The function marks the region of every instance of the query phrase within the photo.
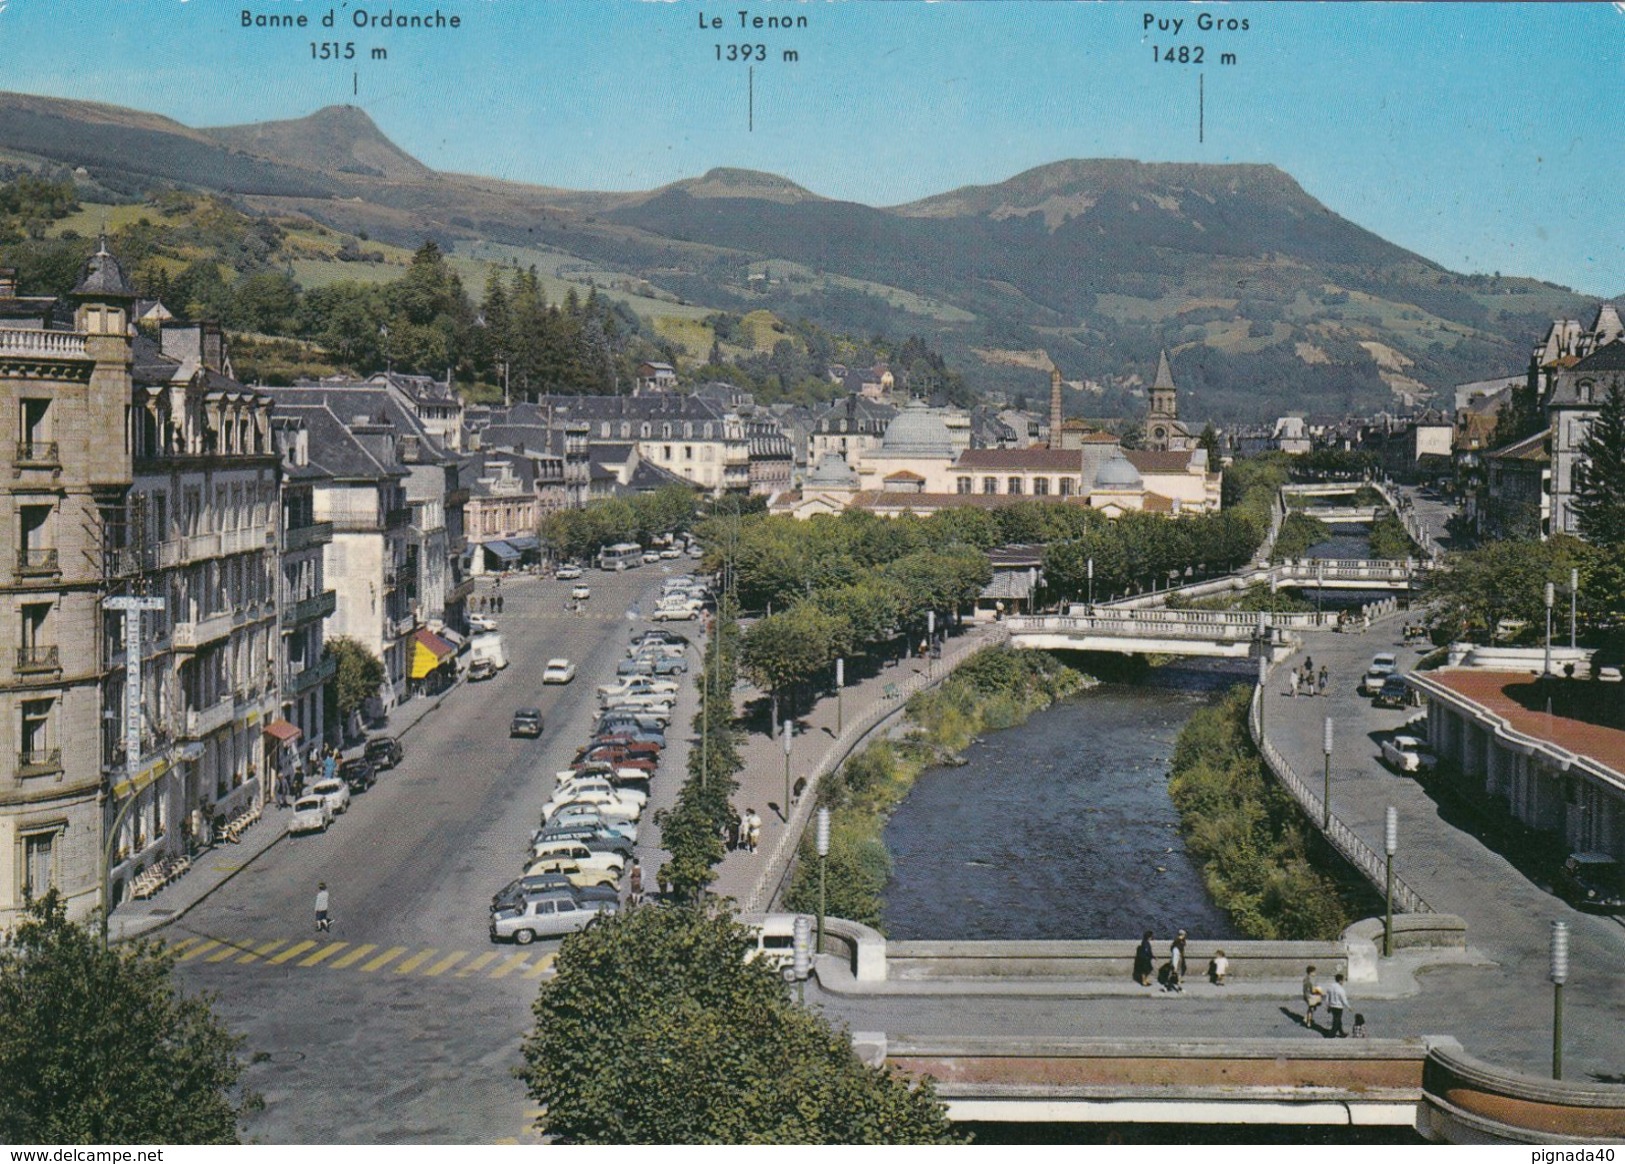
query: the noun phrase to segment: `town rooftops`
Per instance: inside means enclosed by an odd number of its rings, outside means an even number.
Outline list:
[[[1496,671],[1477,668],[1447,668],[1417,674],[1504,720],[1512,730],[1524,736],[1548,742],[1569,753],[1586,758],[1609,771],[1625,786],[1625,729],[1560,714],[1547,714],[1538,676],[1527,672]]]
[[[1003,449],[967,449],[960,454],[954,467],[967,470],[1018,470],[1064,472],[1077,472],[1082,470],[1082,457],[1077,449],[1054,449],[1038,447]]]
[[[1486,457],[1504,460],[1516,460],[1534,462],[1546,462],[1550,460],[1549,442],[1550,430],[1547,429],[1507,446],[1485,453]]]

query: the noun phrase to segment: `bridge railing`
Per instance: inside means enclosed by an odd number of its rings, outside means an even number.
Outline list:
[[[1363,841],[1336,815],[1327,816],[1323,800],[1295,770],[1290,763],[1268,739],[1262,728],[1262,704],[1264,685],[1255,685],[1248,718],[1249,734],[1271,770],[1297,802],[1309,819],[1335,848],[1380,891],[1385,889],[1386,859]],[[1413,913],[1432,912],[1431,908],[1417,891],[1396,874],[1394,878],[1394,908],[1400,912]]]

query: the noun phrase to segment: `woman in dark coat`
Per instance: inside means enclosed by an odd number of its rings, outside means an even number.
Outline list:
[[[1155,957],[1152,942],[1152,931],[1144,931],[1144,936],[1136,951],[1133,970],[1135,979],[1142,987],[1151,985]]]

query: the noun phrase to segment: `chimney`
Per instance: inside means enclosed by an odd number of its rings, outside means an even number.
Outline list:
[[[224,374],[224,338],[222,330],[217,323],[206,322],[201,325],[201,363],[209,370],[218,374]]]
[[[1062,377],[1058,366],[1052,363],[1051,378],[1049,446],[1052,450],[1061,448],[1062,408]]]

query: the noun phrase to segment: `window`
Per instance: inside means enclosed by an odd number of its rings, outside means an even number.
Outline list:
[[[1017,476],[1010,476],[1007,481],[1007,493],[1010,495],[1019,495],[1023,493],[1023,481],[1021,477]]]
[[[603,438],[608,438],[611,434],[611,425],[606,421],[601,423],[600,430],[600,436]]]
[[[1059,480],[1059,494],[1063,497],[1070,497],[1073,493],[1073,479],[1069,477],[1061,477]]]
[[[1033,481],[1033,494],[1039,496],[1044,496],[1049,494],[1049,479],[1046,477],[1036,477]]]
[[[21,505],[19,509],[21,539],[19,567],[27,571],[50,571],[56,568],[56,551],[50,544],[50,523],[52,505]]]
[[[620,423],[620,435],[623,439],[631,437],[631,424],[627,420]]]
[[[24,764],[28,766],[49,764],[50,734],[50,717],[54,699],[46,698],[21,701],[21,730],[20,741]]]
[[[668,444],[662,447],[661,459],[670,462],[672,459],[672,446]]]
[[[652,433],[652,426],[647,422],[643,422],[640,427],[640,434],[642,439],[647,439],[651,437]]]
[[[972,492],[973,482],[973,478],[966,476],[959,476],[956,482],[956,490],[958,494],[967,495]]]
[[[997,494],[997,478],[991,476],[983,477],[982,491],[984,495],[993,495]]]
[[[24,836],[24,891],[29,898],[36,899],[43,897],[55,884],[55,832],[43,832]]]
[[[20,442],[23,447],[19,451],[19,459],[36,460],[44,458],[49,452],[50,431],[48,425],[48,410],[51,402],[49,398],[24,398],[19,401],[20,415]]]
[[[685,461],[694,461],[694,450],[692,445],[685,445],[683,449]]]

